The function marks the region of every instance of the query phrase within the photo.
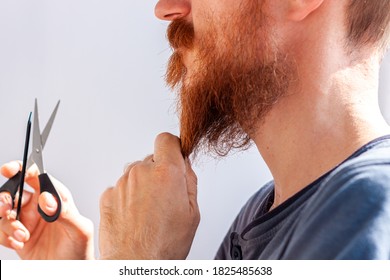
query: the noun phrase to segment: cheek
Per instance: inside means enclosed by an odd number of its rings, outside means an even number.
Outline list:
[[[229,20],[233,18],[233,15],[236,15],[235,11],[238,9],[238,3],[243,2],[240,0],[229,0],[219,1],[201,0],[193,1],[191,13],[192,17],[192,21],[194,26],[195,35],[195,39],[202,38],[204,33],[208,37],[212,36],[212,37],[218,40],[219,34],[223,34],[229,31],[227,27]]]

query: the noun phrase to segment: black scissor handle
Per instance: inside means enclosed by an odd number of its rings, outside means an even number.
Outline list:
[[[12,209],[14,208],[14,204],[15,196],[18,190],[21,180],[21,178],[22,172],[19,171],[18,173],[11,178],[6,182],[4,184],[0,189],[0,193],[3,192],[9,192],[11,196],[12,200]]]
[[[48,175],[44,173],[38,176],[40,184],[40,193],[47,192],[48,192],[54,196],[57,201],[58,207],[56,212],[53,216],[49,216],[45,214],[38,204],[38,211],[42,218],[47,222],[53,222],[57,220],[61,212],[61,199],[50,179]]]

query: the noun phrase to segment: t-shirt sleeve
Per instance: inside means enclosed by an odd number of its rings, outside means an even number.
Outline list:
[[[390,169],[388,165],[373,165],[346,169],[326,181],[319,191],[314,195],[318,196],[307,204],[303,213],[298,220],[294,231],[289,238],[282,259],[390,259]]]

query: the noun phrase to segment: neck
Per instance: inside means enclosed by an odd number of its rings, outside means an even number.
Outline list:
[[[274,208],[346,159],[355,151],[373,139],[390,133],[389,129],[380,112],[378,104],[378,62],[373,60],[366,60],[361,63],[331,69],[328,73],[308,71],[306,76],[302,70],[300,77],[310,77],[310,79],[300,81],[299,90],[294,90],[279,101],[269,113],[253,139],[258,149],[268,166],[274,178],[275,186]],[[315,78],[311,77],[315,72]]]

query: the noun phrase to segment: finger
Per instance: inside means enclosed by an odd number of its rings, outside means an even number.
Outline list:
[[[44,212],[49,216],[53,216],[57,210],[59,203],[61,203],[61,212],[59,217],[57,221],[66,223],[74,217],[79,215],[76,205],[74,203],[73,198],[69,190],[59,181],[50,175],[48,175],[59,196],[61,201],[57,201],[57,198],[51,194],[47,192],[42,192],[39,196],[38,201],[39,205]]]
[[[121,186],[127,183],[129,176],[129,175],[131,171],[134,167],[135,166],[143,162],[139,161],[137,161],[129,164],[128,164],[124,171],[124,172],[120,178],[118,180],[116,184],[116,186]]]
[[[22,167],[22,163],[19,161],[13,161],[11,162],[10,162],[1,166],[0,170],[2,175],[8,178],[10,178],[12,177],[20,171],[21,171]]]
[[[146,156],[143,161],[144,162],[149,163],[150,162],[154,162],[154,155],[152,154],[147,156]]]
[[[0,243],[1,245],[12,249],[9,238],[10,237],[1,231],[0,232]]]
[[[1,245],[11,249],[18,250],[19,250],[23,249],[24,245],[24,243],[22,242],[16,241],[13,237],[9,236],[4,233],[0,231],[0,243]]]
[[[14,208],[13,210],[7,211],[7,214],[6,219],[11,220],[16,220],[17,212]]]
[[[20,161],[13,161],[3,165],[0,169],[1,174],[6,177],[9,178],[13,177],[17,172],[21,171],[22,167],[22,162]],[[38,177],[39,173],[37,166],[34,164],[26,171],[25,180],[35,191],[39,189],[39,181]]]
[[[28,202],[29,203],[33,195],[31,192],[27,191],[23,191],[23,194],[21,204],[22,202],[21,207],[25,206]],[[19,192],[15,194],[14,204],[15,202],[14,208],[17,208],[19,201]]]
[[[39,171],[37,166],[34,163],[26,172],[25,181],[36,191],[38,191],[40,187],[38,175],[39,175]]]
[[[41,194],[39,188],[35,190],[39,194],[38,199],[38,203],[40,207],[45,214],[49,216],[53,216],[56,212],[58,208],[59,202],[61,202],[62,208],[61,206],[61,211],[60,215],[58,219],[64,218],[68,219],[74,212],[78,213],[71,194],[67,188],[59,181],[50,175],[49,177],[60,198],[61,201],[58,201],[52,194],[48,192],[42,192]]]
[[[92,221],[82,216],[79,212],[75,204],[71,194],[69,190],[59,181],[53,177],[49,175],[50,179],[55,187],[60,197],[61,201],[61,212],[56,222],[59,223],[65,227],[68,233],[72,233],[76,236],[80,236],[80,234],[84,236],[91,236],[93,232],[93,225]],[[55,197],[51,194],[47,192],[43,192],[38,198],[40,207],[46,214],[50,216],[54,215],[57,210],[58,202]]]
[[[136,162],[128,163],[129,164],[125,165],[123,175],[125,176],[129,175],[128,174],[134,166],[142,162],[140,161],[134,161]]]
[[[44,193],[40,194],[38,201],[40,207],[45,214],[49,216],[53,216],[56,212],[58,207],[58,203],[54,196],[51,194],[47,192],[42,192]]]
[[[30,233],[29,232],[23,224],[19,221],[12,218],[8,219],[7,217],[6,219],[2,219],[0,222],[1,230],[4,234],[11,237],[17,241],[20,242],[26,242],[28,241],[30,237]]]
[[[114,187],[109,187],[111,188],[107,188],[103,193],[100,198],[99,206],[101,215],[102,216],[107,213],[106,209],[110,209],[113,204],[114,199],[113,198]]]
[[[184,159],[181,152],[180,139],[172,134],[166,133],[162,133],[157,136],[155,140],[154,149],[154,157],[153,157],[155,162],[160,162],[167,161],[172,163],[181,164],[184,162]],[[184,163],[183,166],[184,168]]]
[[[9,192],[4,192],[0,193],[0,217],[4,217],[6,216],[8,211],[12,209],[12,200],[11,196]]]
[[[20,161],[13,161],[3,165],[0,169],[1,174],[6,177],[9,178],[13,177],[16,173],[22,170],[22,162]],[[39,182],[38,178],[39,172],[37,166],[34,164],[26,171],[25,180],[31,187],[35,190],[39,189]]]
[[[16,240],[12,237],[11,236],[9,237],[8,238],[10,245],[11,248],[17,251],[18,250],[22,250],[24,246],[24,242],[20,242]]]

